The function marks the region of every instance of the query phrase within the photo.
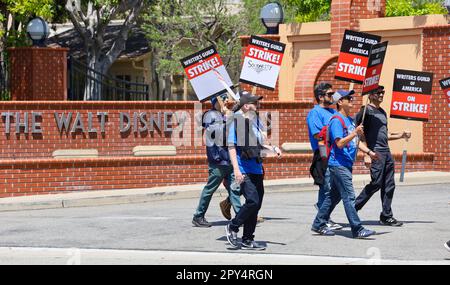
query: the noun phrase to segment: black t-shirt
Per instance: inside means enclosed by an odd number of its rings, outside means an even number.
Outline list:
[[[367,145],[371,150],[380,151],[389,151],[388,139],[387,116],[386,112],[381,108],[376,108],[368,104],[364,123],[364,132],[367,144]],[[360,125],[364,111],[364,107],[362,107],[360,111],[356,116],[357,125]]]

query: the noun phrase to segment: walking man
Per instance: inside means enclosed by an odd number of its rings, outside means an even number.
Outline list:
[[[211,101],[213,108],[203,115],[203,126],[206,130],[206,146],[209,170],[209,174],[208,181],[201,194],[198,206],[191,222],[198,227],[210,227],[211,225],[204,217],[214,193],[218,188],[224,179],[228,182],[224,183],[228,192],[231,203],[235,212],[238,213],[241,207],[240,198],[240,192],[237,190],[233,190],[229,187],[234,180],[233,170],[226,143],[226,119],[224,115],[226,110],[222,110],[217,98],[214,97]]]
[[[263,169],[261,151],[263,148],[263,137],[257,112],[260,100],[263,96],[257,96],[245,91],[240,91],[240,100],[234,111],[242,110],[243,111],[235,114],[235,122],[230,125],[228,138],[230,158],[233,166],[234,174],[236,180],[240,185],[241,194],[245,197],[245,203],[237,214],[226,227],[226,236],[229,243],[233,248],[237,248],[257,250],[264,250],[266,247],[254,241],[254,234],[257,222],[257,216],[262,204],[264,194],[263,175]],[[239,229],[243,225],[243,233],[241,246],[239,243],[237,236]]]
[[[383,101],[385,92],[383,86],[379,86],[375,91],[368,95],[370,103],[367,107],[366,113],[363,124],[364,128],[364,135],[361,141],[366,144],[369,149],[374,151],[378,154],[379,160],[373,161],[366,153],[365,160],[366,166],[370,168],[371,177],[371,181],[363,190],[357,198],[355,206],[357,211],[361,210],[364,206],[375,193],[380,190],[382,206],[382,211],[380,215],[380,223],[384,225],[400,227],[403,223],[395,219],[391,208],[395,187],[395,181],[394,177],[395,165],[388,143],[389,140],[408,139],[411,137],[411,133],[406,131],[399,133],[392,133],[388,132],[387,123],[387,117],[386,113],[380,106]],[[356,117],[357,124],[361,124],[363,113],[363,107]]]
[[[355,196],[352,179],[352,169],[357,148],[357,136],[363,134],[363,126],[355,127],[354,123],[350,116],[350,111],[353,105],[353,98],[354,90],[350,91],[338,90],[333,96],[334,101],[337,102],[337,106],[338,114],[332,117],[328,125],[331,148],[328,165],[329,164],[331,188],[324,201],[312,225],[312,231],[322,235],[330,236],[335,235],[334,231],[327,227],[327,222],[332,212],[341,199],[342,199],[346,215],[350,224],[353,238],[366,238],[376,233],[371,230],[365,229],[362,225],[355,208]],[[360,144],[360,149],[370,155],[375,161],[377,157],[374,152],[368,150],[366,146]]]
[[[318,211],[323,204],[326,195],[330,190],[330,173],[328,169],[328,161],[321,157],[319,149],[319,134],[325,125],[326,127],[332,116],[336,114],[336,110],[330,107],[334,104],[332,97],[334,93],[332,89],[332,85],[328,83],[323,82],[315,87],[314,94],[316,100],[318,104],[307,114],[307,121],[310,144],[314,153],[310,169],[310,173],[314,180],[314,184],[319,186],[318,200],[315,206]],[[330,219],[327,223],[328,228],[335,230],[343,228],[339,224],[335,223]]]

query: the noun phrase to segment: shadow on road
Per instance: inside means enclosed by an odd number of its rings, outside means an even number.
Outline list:
[[[432,224],[436,222],[434,221],[407,221],[399,220],[405,224]],[[369,220],[367,221],[362,221],[362,224],[365,225],[382,226],[384,226],[377,220]],[[387,226],[385,227],[389,227],[391,226]]]
[[[354,239],[351,230],[340,230],[335,232],[337,236],[342,236],[347,238]],[[392,233],[390,232],[378,232],[374,235],[376,236]],[[373,238],[363,238],[363,240],[376,240]]]

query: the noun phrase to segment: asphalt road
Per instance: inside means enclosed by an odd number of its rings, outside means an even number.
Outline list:
[[[425,186],[398,186],[393,206],[395,216],[406,224],[400,228],[395,228],[378,225],[378,220],[381,204],[377,193],[359,214],[365,226],[378,232],[374,238],[366,240],[352,240],[350,230],[347,226],[334,237],[315,236],[309,229],[316,212],[313,206],[318,192],[277,193],[267,194],[260,214],[265,217],[265,221],[257,226],[255,239],[267,245],[267,250],[255,254],[301,255],[374,259],[436,261],[450,261],[450,253],[444,249],[443,244],[450,239],[450,185],[439,185]],[[238,254],[243,252],[229,249],[224,234],[226,222],[220,213],[218,204],[223,197],[214,198],[206,217],[214,225],[210,228],[197,228],[192,226],[191,219],[198,201],[193,199],[162,201],[148,203],[93,207],[11,212],[0,213],[0,247],[63,248],[172,251],[232,253]],[[337,222],[347,224],[342,202],[336,209],[332,217]],[[0,264],[3,258],[0,252]]]

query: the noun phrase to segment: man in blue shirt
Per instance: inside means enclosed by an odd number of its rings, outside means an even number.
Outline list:
[[[240,226],[244,225],[241,247],[243,249],[264,250],[266,247],[254,241],[254,234],[257,222],[257,216],[262,204],[264,193],[264,187],[263,183],[264,175],[262,160],[262,151],[264,147],[264,136],[262,132],[257,111],[262,96],[257,96],[245,91],[241,91],[239,103],[234,111],[242,110],[243,111],[235,114],[235,121],[230,125],[228,139],[230,157],[233,167],[234,175],[237,182],[240,186],[241,193],[245,199],[245,203],[237,214],[226,227],[226,236],[228,241],[233,248],[238,248],[239,246],[237,235]],[[274,146],[272,150],[280,156],[281,152]]]
[[[352,181],[352,169],[357,149],[358,142],[358,136],[363,136],[363,125],[356,127],[350,116],[350,111],[353,106],[353,97],[354,91],[349,91],[339,90],[332,96],[337,105],[338,114],[331,119],[328,125],[328,129],[330,140],[332,147],[329,158],[328,165],[330,172],[330,192],[326,196],[324,201],[312,225],[312,231],[322,235],[330,236],[335,235],[334,231],[327,227],[327,222],[332,212],[341,199],[342,199],[347,217],[350,224],[352,233],[354,238],[365,238],[375,234],[372,230],[365,229],[362,225],[355,208],[355,194]],[[370,155],[373,160],[378,160],[377,154],[369,150],[365,145],[361,144],[359,146],[362,151]]]
[[[215,96],[211,101],[213,108],[204,114],[202,121],[203,126],[206,130],[206,148],[208,161],[209,171],[208,181],[203,190],[200,197],[198,206],[194,214],[192,222],[196,227],[211,227],[211,225],[204,217],[214,193],[218,188],[224,179],[228,182],[224,183],[229,194],[229,199],[236,213],[240,210],[241,206],[240,199],[240,191],[231,189],[230,184],[234,181],[233,170],[229,156],[228,149],[226,143],[226,120],[220,106],[218,100]],[[226,96],[221,99],[225,100]]]
[[[319,147],[319,134],[323,128],[323,127],[328,125],[328,123],[332,116],[336,114],[335,110],[330,107],[334,104],[332,97],[334,93],[331,83],[322,82],[315,87],[314,94],[316,100],[318,104],[307,115],[307,121],[309,137],[312,149],[314,153],[310,169],[310,173],[314,180],[314,184],[319,186],[318,200],[315,206],[318,211],[322,205],[326,195],[330,190],[330,174],[327,168],[327,161],[321,158]],[[339,224],[335,223],[330,219],[326,225],[331,229],[337,230],[343,228]]]

